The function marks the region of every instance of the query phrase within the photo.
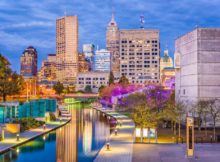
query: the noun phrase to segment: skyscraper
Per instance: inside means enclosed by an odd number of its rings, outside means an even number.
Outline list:
[[[57,81],[63,82],[64,84],[68,84],[72,85],[76,83],[76,79],[78,71],[78,21],[77,16],[64,16],[66,17],[58,18],[56,21],[56,46],[57,74]]]
[[[111,71],[115,74],[113,75],[118,75],[120,71],[120,67],[119,50],[119,30],[116,22],[114,18],[114,14],[113,12],[111,20],[108,25],[107,27],[106,38],[106,47],[109,52],[110,50],[111,56]]]
[[[25,76],[29,75],[27,76],[36,76],[37,74],[37,58],[38,56],[37,51],[34,47],[30,46],[26,49],[25,49],[20,59],[21,64],[21,68],[20,71],[21,75]]]
[[[136,29],[134,30],[120,30],[120,75],[123,76],[123,75],[127,77],[131,83],[143,84],[154,83],[159,83],[160,75],[159,67],[160,61],[159,63],[160,57],[160,49],[159,34],[159,30],[147,29]]]

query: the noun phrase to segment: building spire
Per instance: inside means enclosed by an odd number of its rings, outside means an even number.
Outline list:
[[[111,20],[109,24],[109,26],[117,26],[117,24],[115,20],[115,11],[114,4],[113,0],[111,1],[112,9],[112,15]]]

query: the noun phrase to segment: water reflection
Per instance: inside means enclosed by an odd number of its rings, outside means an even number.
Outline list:
[[[106,123],[106,118],[101,117],[103,116],[98,116],[97,112],[95,110],[91,109],[81,109],[69,108],[69,110],[72,115],[72,119],[70,123],[62,129],[57,130],[57,148],[57,162],[67,162],[88,161],[92,161],[100,148],[104,145],[106,138],[106,136],[109,136],[109,126],[107,122]]]
[[[0,156],[0,162],[37,162],[41,161],[56,162],[92,162],[99,150],[104,144],[106,140],[106,136],[109,136],[109,125],[105,117],[99,114],[96,110],[90,109],[82,109],[80,105],[75,106],[71,105],[68,109],[72,115],[72,119],[70,123],[65,126],[45,135],[35,139],[35,140],[27,143],[23,145]]]

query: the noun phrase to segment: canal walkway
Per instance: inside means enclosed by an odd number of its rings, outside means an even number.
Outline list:
[[[17,139],[16,134],[5,134],[5,139],[2,141],[0,141],[0,154],[9,150],[25,143],[37,137],[47,133],[58,128],[63,126],[64,125],[69,122],[67,119],[66,121],[58,122],[60,121],[46,123],[46,126],[44,130],[43,126],[35,129],[30,130],[30,131],[23,132],[19,134],[19,141],[17,141]]]
[[[112,133],[108,141],[110,145],[110,149],[108,151],[106,145],[102,148],[97,156],[94,161],[95,162],[132,162],[133,146],[134,136],[134,132],[135,126],[132,120],[130,119],[126,116],[116,112],[109,110],[105,110],[98,107],[94,107],[92,108],[96,109],[101,112],[104,113],[109,116],[113,117],[120,123],[122,123],[117,126],[117,135],[114,134],[116,133]]]

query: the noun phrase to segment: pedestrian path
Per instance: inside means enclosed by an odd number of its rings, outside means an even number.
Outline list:
[[[96,107],[95,109],[96,109],[101,112],[106,114],[106,115],[114,117],[117,121],[119,123],[117,127],[117,135],[114,134],[116,133],[112,133],[109,140],[107,143],[109,142],[110,146],[110,148],[108,151],[106,145],[102,148],[94,161],[95,162],[131,162],[132,160],[133,149],[134,133],[135,126],[132,120],[130,119],[126,116],[113,111],[110,111],[102,109]]]
[[[35,129],[33,129],[29,131],[24,132],[19,134],[19,140],[18,142],[16,134],[8,136],[6,136],[4,140],[0,142],[0,154],[11,149],[12,148],[27,142],[34,138],[38,137],[39,136],[47,133],[64,125],[69,121],[64,121],[60,122],[58,121],[56,122],[51,122],[47,123],[45,129],[43,126]]]

